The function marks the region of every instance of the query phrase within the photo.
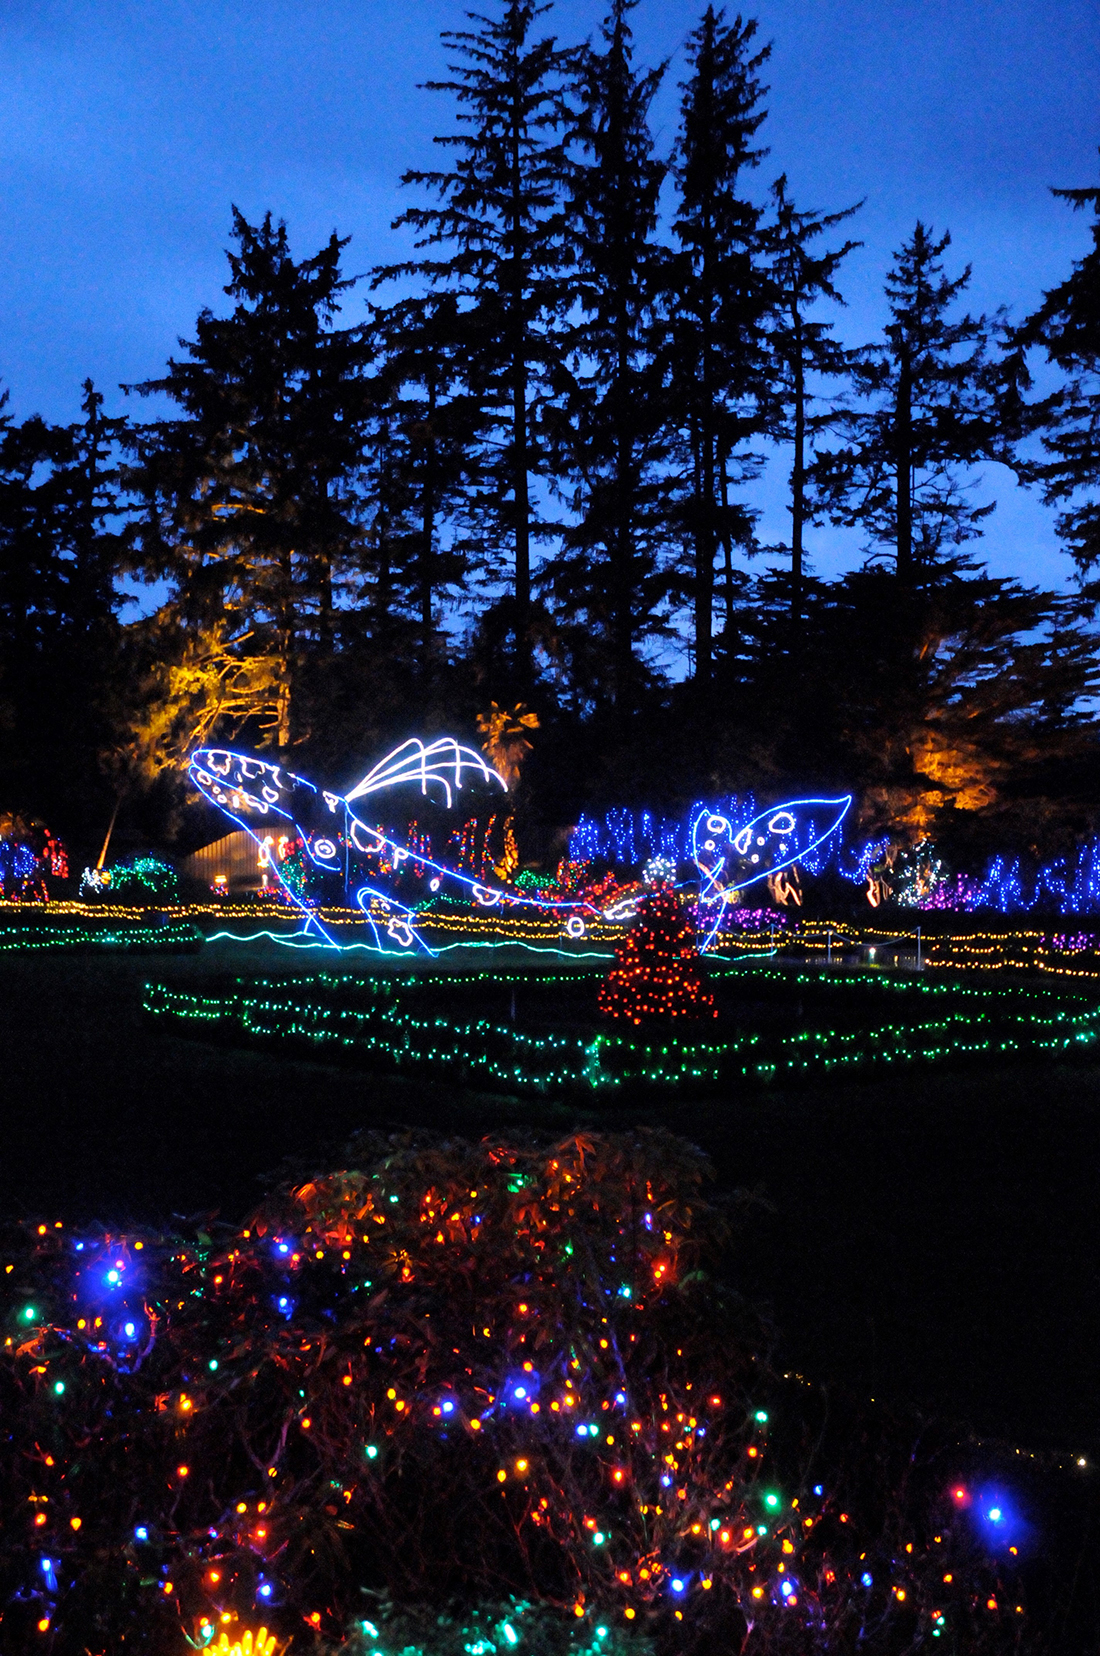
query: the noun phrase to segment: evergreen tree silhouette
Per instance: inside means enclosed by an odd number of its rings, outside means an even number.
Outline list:
[[[336,621],[336,589],[352,572],[359,531],[351,484],[360,461],[366,409],[361,332],[331,326],[351,281],[341,274],[341,256],[348,242],[334,234],[318,253],[297,263],[291,256],[285,224],[268,216],[254,227],[234,208],[231,278],[224,291],[236,304],[230,317],[220,319],[204,308],[183,359],[170,359],[166,375],[129,389],[171,397],[182,413],[139,432],[131,481],[147,503],[132,532],[134,568],[145,577],[169,582],[172,595],[163,615],[186,640],[205,630],[214,639],[226,637],[225,658],[249,663],[255,712],[275,746],[284,750],[302,731],[295,719],[297,691],[311,654],[331,655]]]
[[[569,215],[575,252],[575,285],[580,314],[567,337],[572,381],[564,412],[560,461],[573,521],[563,530],[563,545],[549,572],[559,614],[586,619],[601,655],[605,694],[621,712],[634,705],[645,673],[638,646],[663,627],[660,610],[670,588],[660,553],[668,538],[666,414],[659,343],[668,254],[657,238],[658,200],[667,167],[654,157],[647,112],[665,71],[635,70],[629,16],[637,0],[614,0],[602,28],[602,49],[587,46],[578,54],[576,135],[581,151],[572,169]]]
[[[398,514],[399,534],[391,534],[391,552],[400,556],[395,572],[404,609],[415,622],[421,679],[426,685],[432,678],[445,645],[440,627],[445,594],[461,587],[476,564],[473,536],[462,533],[466,498],[478,483],[482,424],[478,401],[467,389],[467,325],[453,293],[439,293],[404,300],[377,311],[370,332],[378,360],[371,382],[370,446],[364,487],[369,500],[390,502],[387,511]]]
[[[846,376],[853,357],[832,335],[832,325],[814,313],[821,299],[844,303],[833,280],[845,256],[861,244],[850,240],[832,251],[819,250],[814,246],[820,236],[851,218],[859,204],[832,214],[798,211],[788,193],[785,174],[771,186],[771,217],[765,228],[771,289],[768,337],[773,368],[768,407],[768,434],[792,450],[789,492],[791,523],[790,562],[790,613],[796,624],[801,613],[805,563],[804,530],[818,516],[807,470],[815,438],[828,429],[834,413],[830,407],[818,408],[820,382]]]
[[[685,87],[675,169],[677,192],[673,230],[681,251],[674,265],[671,364],[673,415],[679,440],[681,517],[690,552],[696,680],[706,684],[711,674],[715,559],[722,548],[728,565],[734,544],[751,540],[753,515],[745,505],[730,500],[730,485],[757,475],[761,461],[744,445],[763,431],[761,404],[767,380],[765,325],[768,293],[760,233],[761,210],[743,194],[742,174],[757,165],[766,151],[752,146],[766,113],[757,72],[770,55],[770,45],[753,51],[757,23],[738,17],[727,25],[724,12],[709,6],[688,45],[691,74]]]
[[[979,536],[995,502],[973,505],[965,486],[967,468],[984,459],[1009,459],[1010,449],[1000,418],[1001,370],[990,349],[1001,326],[1000,318],[953,314],[972,277],[969,265],[956,278],[948,277],[941,258],[951,244],[949,233],[937,238],[919,221],[887,276],[886,291],[891,318],[883,343],[860,350],[852,366],[857,405],[838,422],[846,446],[820,453],[813,472],[836,522],[862,530],[871,548],[891,555],[898,578],[905,583],[931,580],[957,554],[952,550]]]
[[[457,296],[469,346],[468,385],[481,407],[487,439],[483,457],[485,535],[501,548],[510,543],[513,564],[510,615],[516,685],[525,690],[532,673],[532,541],[544,533],[537,482],[548,474],[544,428],[548,405],[560,394],[563,319],[570,299],[564,190],[567,171],[567,85],[572,59],[550,38],[534,39],[535,22],[551,8],[526,0],[496,0],[493,16],[469,15],[475,29],[444,32],[442,39],[454,54],[450,80],[426,83],[429,89],[453,94],[464,131],[434,141],[455,153],[449,170],[408,171],[401,182],[427,189],[438,198],[434,206],[408,208],[395,222],[416,231],[418,249],[449,249],[449,256],[428,257],[384,269],[381,278],[416,275]]]
[[[114,584],[122,563],[122,515],[125,505],[119,486],[120,445],[126,434],[126,421],[104,415],[102,395],[88,379],[83,385],[82,421],[54,427],[36,415],[18,425],[0,414],[0,727],[0,790],[8,806],[46,816],[65,832],[82,823],[104,785],[98,769],[99,755],[108,745],[120,670],[117,614],[121,601]]]
[[[1062,507],[1056,529],[1077,566],[1078,573],[1093,598],[1100,589],[1091,577],[1100,561],[1100,187],[1078,189],[1053,189],[1053,195],[1070,203],[1075,212],[1092,208],[1091,250],[1073,265],[1071,276],[1044,295],[1042,304],[1024,324],[1017,339],[1024,346],[1041,344],[1048,358],[1069,380],[1061,395],[1041,407],[1040,417],[1046,427],[1043,439],[1046,460],[1024,465],[1023,476],[1040,482],[1045,503]]]

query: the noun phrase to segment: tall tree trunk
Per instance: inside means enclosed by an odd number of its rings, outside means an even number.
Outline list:
[[[530,504],[527,447],[527,380],[526,365],[520,354],[515,364],[513,400],[513,489],[515,508],[515,633],[517,670],[521,684],[525,685],[530,675],[530,609],[531,587],[530,548]]]
[[[523,204],[519,122],[513,121],[511,167],[511,198],[512,286],[510,297],[512,369],[512,477],[515,517],[515,634],[517,674],[520,690],[527,690],[531,676],[530,643],[531,570],[530,563],[530,494],[528,468],[527,389],[526,331],[523,313],[523,285],[520,255],[523,214]]]
[[[627,469],[629,465],[629,445],[621,431],[617,441],[616,470],[616,498],[613,556],[613,627],[614,691],[616,704],[620,711],[628,711],[632,700],[633,666],[633,612],[631,540],[629,518]]]
[[[728,643],[732,643],[733,631],[732,627],[734,602],[733,593],[732,538],[730,523],[729,504],[728,445],[724,447],[719,459],[719,477],[723,527],[720,538],[723,554],[724,603],[725,616],[724,627]]]
[[[320,484],[321,502],[320,546],[317,561],[317,575],[319,587],[319,633],[322,659],[327,660],[331,655],[333,646],[334,620],[332,558],[329,536],[330,517],[328,479],[323,477]]]
[[[631,490],[630,482],[631,446],[627,425],[631,417],[628,405],[627,379],[630,356],[630,321],[623,294],[619,292],[616,319],[616,359],[615,382],[611,389],[615,411],[615,484],[613,574],[615,699],[620,712],[628,712],[633,698],[634,662],[634,618]],[[616,264],[620,274],[625,262],[621,241]]]
[[[277,746],[282,752],[289,748],[291,739],[292,661],[294,631],[292,588],[293,573],[292,568],[293,552],[287,551],[280,555],[280,571],[282,587],[278,617],[278,636],[277,640],[279,679],[277,698],[276,737]]]
[[[903,342],[900,348],[900,367],[895,418],[896,511],[896,573],[901,581],[910,581],[913,575],[912,420],[912,367],[908,345]]]
[[[700,684],[707,684],[711,678],[714,568],[716,546],[715,523],[715,474],[713,433],[708,429],[703,432],[698,529],[696,542],[695,679]]]
[[[702,280],[704,299],[704,320],[701,344],[701,417],[700,421],[701,463],[697,468],[695,602],[695,655],[694,674],[697,684],[709,684],[712,664],[712,627],[715,539],[714,511],[715,499],[715,413],[713,395],[712,345],[710,331],[715,299],[709,247],[704,254]]]
[[[428,402],[427,443],[424,466],[421,519],[420,604],[422,671],[426,679],[430,675],[433,638],[433,622],[435,503],[435,469],[436,451],[435,424],[437,408],[437,389],[434,379],[429,377],[427,387]]]
[[[793,628],[797,630],[801,619],[804,570],[804,554],[803,539],[805,516],[805,433],[806,411],[805,379],[800,327],[796,321],[796,348],[794,362],[794,451],[791,484],[791,503],[792,523],[790,615]]]

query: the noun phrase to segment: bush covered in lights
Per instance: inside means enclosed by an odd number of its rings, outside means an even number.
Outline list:
[[[177,902],[179,895],[179,884],[175,869],[163,860],[152,856],[143,856],[102,869],[84,868],[79,891],[82,897],[95,899],[108,898],[114,902],[147,904],[154,900]]]
[[[777,1378],[766,1361],[766,1330],[714,1273],[730,1238],[727,1216],[705,1200],[702,1155],[670,1136],[644,1132],[548,1142],[360,1141],[345,1170],[282,1188],[242,1228],[204,1229],[189,1237],[128,1232],[70,1234],[58,1223],[13,1227],[3,1236],[0,1491],[7,1535],[0,1559],[0,1612],[4,1651],[183,1653],[260,1623],[298,1651],[459,1653],[639,1651],[902,1652],[948,1633],[947,1649],[1014,1651],[1028,1619],[1017,1572],[1023,1533],[1007,1497],[988,1515],[991,1450],[877,1417],[846,1426],[805,1383]]]
[[[68,855],[64,844],[42,823],[21,813],[0,810],[0,900],[48,902],[56,882],[65,882],[69,875]]]
[[[718,1016],[714,1001],[704,982],[701,963],[692,922],[662,868],[655,888],[641,899],[636,917],[618,944],[614,966],[599,991],[598,1002],[604,1017],[636,1026],[680,1020],[699,1020]]]

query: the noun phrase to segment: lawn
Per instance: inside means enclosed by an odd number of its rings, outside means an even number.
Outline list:
[[[1093,1400],[1100,1345],[1091,1308],[1100,1268],[1100,1210],[1095,1199],[1095,1169],[1100,1159],[1100,1066],[1016,1061],[994,1067],[922,1069],[868,1079],[696,1098],[685,1092],[635,1108],[632,1120],[665,1122],[706,1148],[722,1188],[751,1191],[729,1267],[743,1293],[770,1311],[780,1332],[780,1360],[793,1369],[879,1396],[916,1400],[1027,1444],[1100,1452]],[[446,1079],[385,1076],[299,1056],[189,1040],[142,1020],[143,985],[169,971],[161,958],[0,956],[0,1052],[5,1104],[0,1206],[4,1213],[114,1222],[215,1210],[234,1218],[255,1200],[263,1179],[282,1167],[335,1166],[344,1140],[359,1127],[427,1127],[470,1136],[505,1125],[623,1125],[623,1109],[467,1090]],[[287,972],[286,951],[254,946],[245,965],[239,945],[215,944],[169,963],[172,981],[199,989],[235,971]]]

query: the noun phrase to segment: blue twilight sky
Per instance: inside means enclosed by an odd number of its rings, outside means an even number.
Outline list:
[[[126,403],[117,385],[155,374],[203,304],[220,305],[231,201],[253,219],[269,208],[287,220],[296,255],[313,252],[333,228],[353,237],[347,268],[363,272],[404,245],[389,226],[401,202],[400,171],[430,162],[432,134],[453,128],[448,99],[416,89],[444,67],[439,31],[463,24],[461,0],[25,0],[0,0],[0,374],[15,413],[74,418],[82,377],[92,374],[115,412]],[[891,255],[918,217],[954,235],[952,268],[973,263],[973,306],[1025,313],[1087,247],[1087,222],[1050,197],[1049,186],[1095,183],[1100,141],[1100,9],[1089,0],[765,0],[754,12],[775,49],[768,70],[770,116],[761,136],[771,149],[757,176],[760,192],[783,169],[801,206],[833,209],[867,198],[852,230],[866,242],[846,268],[841,331],[853,344],[882,326],[881,282]],[[1048,584],[1064,582],[1069,562],[1056,548],[1048,513],[991,467],[984,487],[1000,501],[983,548],[993,570]],[[641,60],[672,60],[653,120],[661,146],[674,138],[683,41],[696,22],[703,0],[642,0],[633,17]],[[598,28],[604,0],[559,0],[545,26],[570,41]],[[822,574],[858,561],[857,542],[819,531],[812,551]],[[784,535],[780,477],[759,489],[763,537]]]

